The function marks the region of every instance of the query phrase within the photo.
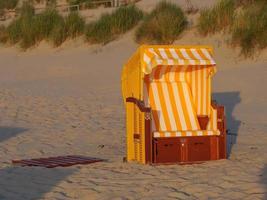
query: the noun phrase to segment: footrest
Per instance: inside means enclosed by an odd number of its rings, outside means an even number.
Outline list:
[[[74,165],[83,164],[90,164],[92,163],[104,161],[105,160],[97,158],[81,156],[74,155],[70,155],[68,156],[62,156],[54,157],[42,158],[32,159],[16,160],[12,160],[12,163],[17,165],[24,166],[34,166],[50,168],[59,167],[66,167]]]

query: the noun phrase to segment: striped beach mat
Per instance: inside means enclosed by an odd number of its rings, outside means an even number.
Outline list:
[[[23,166],[33,166],[49,168],[62,167],[67,167],[75,165],[84,164],[88,164],[105,161],[102,159],[77,155],[69,155],[67,156],[62,156],[54,157],[42,158],[30,159],[16,160],[12,160],[12,163],[16,165]]]

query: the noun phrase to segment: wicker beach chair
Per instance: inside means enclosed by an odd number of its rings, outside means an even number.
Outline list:
[[[226,128],[224,112],[224,107],[216,104],[211,98],[211,79],[216,71],[216,64],[213,59],[211,47],[200,46],[141,46],[125,65],[123,69],[122,78],[122,87],[123,97],[126,107],[127,152],[127,161],[136,161],[142,163],[193,163],[226,158]]]

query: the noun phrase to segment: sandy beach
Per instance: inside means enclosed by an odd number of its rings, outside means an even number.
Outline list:
[[[0,47],[0,200],[79,199],[89,200],[98,199],[116,200],[135,199],[231,199],[262,200],[267,199],[267,95],[265,91],[267,86],[267,50],[260,52],[253,58],[246,59],[239,55],[239,49],[225,45],[227,38],[220,34],[205,38],[198,36],[193,28],[184,32],[175,44],[194,44],[213,45],[215,54],[215,59],[218,65],[218,71],[213,80],[213,97],[220,103],[226,106],[228,128],[232,134],[229,138],[229,159],[225,160],[213,161],[195,165],[173,165],[153,166],[122,162],[125,155],[125,114],[121,94],[120,76],[123,65],[138,46],[133,39],[134,29],[114,41],[104,46],[83,44],[82,40],[68,41],[58,48],[53,48],[44,42],[35,48],[23,52],[15,47]],[[83,155],[106,159],[108,161],[89,165],[81,165],[65,168],[46,169],[42,168],[12,166],[11,159],[18,159],[55,156],[60,155]],[[193,22],[197,15],[190,16]],[[141,1],[139,5],[152,1]]]

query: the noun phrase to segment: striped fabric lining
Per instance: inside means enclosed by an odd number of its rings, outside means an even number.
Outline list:
[[[211,77],[216,71],[215,65],[216,65],[208,49],[202,48],[149,48],[144,50],[143,58],[141,62],[143,72],[146,74],[144,88],[144,99],[146,106],[152,107],[152,129],[154,137],[172,137],[195,136],[216,135],[220,135],[220,133],[217,129],[217,111],[211,107]],[[197,115],[207,115],[210,119],[206,130],[200,130],[199,124],[197,119]]]
[[[150,82],[152,83],[145,84],[146,88],[144,94],[145,99],[149,99],[144,102],[152,108],[152,114],[153,118],[152,125],[152,131],[172,131],[183,130],[181,131],[190,130],[200,130],[199,124],[196,115],[195,110],[193,106],[193,102],[191,92],[189,87],[186,82]]]
[[[192,48],[188,49],[182,48],[149,48],[144,51],[144,52],[142,60],[142,71],[146,74],[147,74],[151,73],[152,69],[157,66],[160,65],[182,65],[189,66],[187,65],[196,66],[201,66],[214,65],[216,64],[213,59],[209,51],[205,48]]]
[[[210,110],[211,96],[210,98],[211,90],[211,79],[210,74],[212,70],[213,66],[158,66],[152,70],[151,74],[146,76],[146,83],[153,82],[184,82],[188,83],[190,89],[188,90],[191,94],[193,99],[193,107],[198,115],[210,115]]]
[[[220,131],[218,130],[199,130],[197,131],[177,131],[161,132],[153,132],[153,136],[154,138],[167,137],[182,137],[199,136],[209,136],[220,135]]]
[[[145,76],[145,84],[144,98],[146,106],[152,107],[152,130],[154,133],[154,137],[172,137],[195,136],[220,135],[220,133],[217,129],[217,111],[211,107],[210,100],[210,78],[205,79],[205,71],[200,76],[200,84],[197,77],[201,70],[206,70],[206,74],[208,74],[208,67],[203,66],[199,66],[199,68],[193,68],[189,66],[185,67],[178,66],[174,67],[168,66],[160,66],[153,69],[152,74]],[[199,124],[196,117],[198,109],[203,112],[199,114],[204,114],[208,115],[210,119],[206,130],[200,130]],[[204,104],[197,103],[198,101],[207,102]],[[203,89],[204,81],[207,89]],[[202,106],[202,108],[198,108],[198,106]],[[195,77],[197,80],[193,81]],[[202,105],[206,106],[204,109]],[[207,98],[203,98],[204,95]]]

